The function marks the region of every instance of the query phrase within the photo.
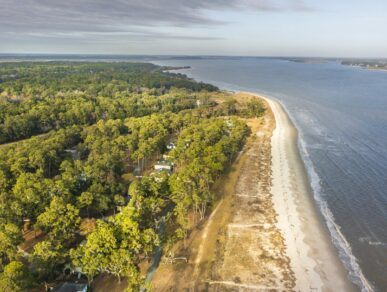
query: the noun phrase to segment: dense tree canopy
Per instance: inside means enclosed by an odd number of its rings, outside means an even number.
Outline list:
[[[87,64],[54,62],[55,63],[32,63],[2,64],[0,74],[0,143],[19,140],[34,135],[44,133],[52,129],[57,129],[74,125],[84,125],[94,123],[100,119],[121,119],[131,116],[142,116],[157,112],[179,111],[183,109],[195,107],[195,94],[187,96],[186,89],[195,92],[202,90],[215,91],[216,87],[206,84],[193,82],[182,75],[164,73],[162,69],[151,64],[129,63],[101,63]]]
[[[91,281],[100,273],[110,274],[118,278],[127,277],[129,288],[136,292],[144,282],[140,269],[140,262],[147,258],[164,242],[183,237],[205,216],[207,208],[215,202],[212,187],[217,178],[222,174],[241,148],[248,133],[246,124],[237,116],[261,116],[263,109],[262,104],[253,101],[241,106],[227,94],[218,92],[214,86],[195,82],[182,75],[164,73],[162,68],[149,64],[123,63],[11,63],[0,66],[0,157],[0,291],[21,291],[31,284],[32,275],[36,284],[53,282],[67,264],[78,269]],[[34,231],[42,234],[28,252],[21,249],[21,243],[27,241],[25,234]],[[154,171],[154,164],[164,158],[173,167],[173,171]],[[226,102],[218,104],[211,96],[226,97]],[[171,228],[162,233],[165,225]]]

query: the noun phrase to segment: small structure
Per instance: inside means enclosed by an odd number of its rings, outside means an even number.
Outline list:
[[[138,167],[136,167],[133,172],[133,175],[138,178],[141,178],[142,177],[141,173],[141,169]]]
[[[166,170],[167,171],[172,172],[173,168],[173,163],[169,161],[165,160],[160,160],[154,165],[154,169],[158,171]]]
[[[166,147],[168,150],[172,150],[176,148],[175,144],[172,142],[171,142],[167,144]]]
[[[77,283],[65,282],[58,288],[53,291],[58,292],[87,292],[88,290],[88,285],[86,284]]]
[[[78,150],[74,148],[70,148],[72,149],[65,149],[64,151],[69,154],[70,154],[73,160],[79,160],[80,158],[80,156]]]

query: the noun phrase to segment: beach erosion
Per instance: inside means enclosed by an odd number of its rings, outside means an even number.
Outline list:
[[[280,103],[270,98],[262,97],[269,105],[274,115],[276,124],[271,140],[272,158],[272,185],[271,190],[274,207],[277,213],[277,227],[281,232],[284,238],[286,246],[286,253],[290,260],[290,266],[295,275],[296,281],[295,291],[355,291],[360,290],[348,279],[347,272],[339,258],[322,217],[315,204],[305,168],[298,149],[298,135],[297,130]]]

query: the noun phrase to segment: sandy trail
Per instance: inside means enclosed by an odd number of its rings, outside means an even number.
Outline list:
[[[205,243],[208,236],[208,233],[210,229],[214,217],[222,204],[222,201],[220,201],[217,206],[208,219],[208,222],[207,222],[201,237],[202,240],[195,260],[195,265],[193,275],[194,278],[198,276],[199,270],[199,266],[202,260],[203,255],[204,243]]]

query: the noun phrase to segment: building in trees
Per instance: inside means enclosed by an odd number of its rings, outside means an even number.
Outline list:
[[[165,160],[159,160],[161,161],[156,161],[158,162],[154,165],[154,169],[157,171],[165,171],[171,174],[173,170],[173,163],[169,161]]]

